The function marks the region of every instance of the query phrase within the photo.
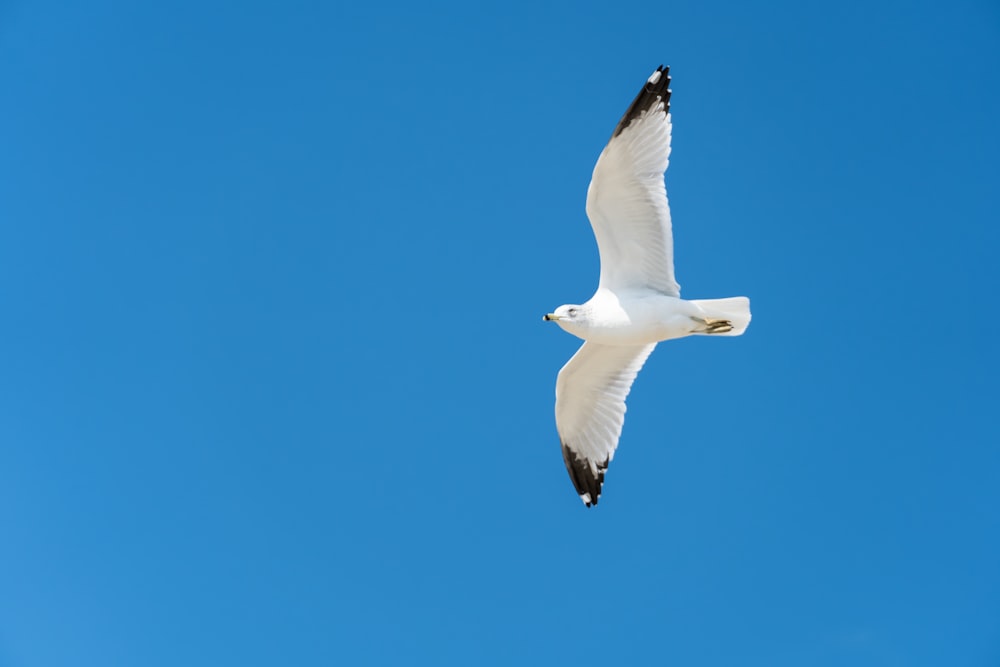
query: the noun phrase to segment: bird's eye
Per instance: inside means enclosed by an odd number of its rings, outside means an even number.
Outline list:
[[[577,309],[575,308],[570,308],[568,311],[568,315],[571,317],[575,317],[577,313]]]

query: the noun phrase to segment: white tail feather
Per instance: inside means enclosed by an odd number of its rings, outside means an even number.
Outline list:
[[[728,320],[732,323],[733,329],[725,333],[703,334],[710,335],[737,336],[743,334],[751,320],[751,315],[748,298],[740,296],[720,299],[694,300],[690,301],[697,306],[707,319],[721,319]]]

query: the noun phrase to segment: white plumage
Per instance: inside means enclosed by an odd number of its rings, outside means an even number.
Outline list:
[[[587,211],[599,248],[601,267],[599,286],[593,297],[582,305],[564,305],[544,317],[586,341],[560,372],[556,384],[556,420],[567,470],[580,497],[588,507],[597,504],[607,468],[614,455],[624,423],[625,401],[636,376],[658,342],[694,334],[740,336],[751,320],[747,297],[689,301],[679,299],[680,288],[674,277],[671,219],[663,176],[669,162],[671,131],[669,69],[661,66],[652,74],[619,123],[595,166],[587,197]]]
[[[588,190],[586,210],[598,243],[601,262],[600,286],[612,290],[626,289],[643,285],[669,295],[679,296],[680,288],[674,277],[671,219],[663,175],[668,166],[671,147],[671,120],[666,108],[669,98],[669,89],[647,112],[635,119],[609,142],[596,163]],[[665,72],[656,71],[647,84],[656,86],[662,75],[665,84],[670,81]]]

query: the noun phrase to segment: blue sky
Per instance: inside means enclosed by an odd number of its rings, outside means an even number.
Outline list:
[[[738,3],[662,2],[602,3],[132,3],[13,1],[0,7],[0,664],[15,667],[101,665],[747,665],[883,666],[994,665],[1000,662],[1000,440],[996,378],[1000,13],[994,2]],[[667,179],[674,219],[677,275],[688,298],[750,295],[755,319],[742,338],[677,340],[659,347],[634,386],[623,437],[598,509],[583,508],[563,468],[553,417],[554,376],[578,343],[540,317],[560,303],[585,301],[597,283],[598,259],[583,204],[593,162],[640,84],[660,62],[673,68],[674,150]]]

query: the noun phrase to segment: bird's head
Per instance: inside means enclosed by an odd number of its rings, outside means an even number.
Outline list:
[[[561,326],[574,323],[580,316],[582,311],[582,307],[578,305],[562,305],[553,312],[543,316],[543,321],[555,321]]]

